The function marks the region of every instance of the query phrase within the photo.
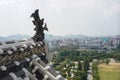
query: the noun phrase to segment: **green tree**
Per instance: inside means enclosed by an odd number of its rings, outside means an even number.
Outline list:
[[[106,59],[105,63],[107,64],[105,65],[108,65],[110,61],[109,59]]]
[[[85,57],[84,62],[84,69],[86,73],[89,68],[89,58],[87,57]]]
[[[78,70],[82,70],[82,65],[80,61],[78,61]]]

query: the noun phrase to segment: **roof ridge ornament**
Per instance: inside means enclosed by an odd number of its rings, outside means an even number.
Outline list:
[[[36,27],[34,29],[36,32],[34,36],[33,35],[33,40],[36,42],[42,41],[43,43],[44,37],[44,30],[48,31],[47,25],[48,24],[44,23],[44,18],[40,19],[39,14],[39,10],[37,8],[34,13],[32,13],[30,17],[33,17],[34,20],[32,21],[33,23]]]

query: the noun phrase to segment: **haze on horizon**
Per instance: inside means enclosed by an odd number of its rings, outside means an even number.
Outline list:
[[[77,34],[81,34],[89,36],[97,36],[116,35],[120,35],[120,0],[0,0],[0,36],[5,36],[17,34],[22,34],[26,35],[26,34],[31,36],[34,35],[35,32],[33,30],[35,26],[32,24],[32,20],[30,17],[31,13],[33,13],[35,9],[39,9],[39,14],[41,18],[44,18],[46,23],[47,23],[49,31],[48,33],[56,35],[60,35]]]

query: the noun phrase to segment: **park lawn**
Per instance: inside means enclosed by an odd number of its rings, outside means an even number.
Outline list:
[[[110,63],[109,65],[103,64],[98,65],[99,71],[100,80],[120,80],[120,63]]]

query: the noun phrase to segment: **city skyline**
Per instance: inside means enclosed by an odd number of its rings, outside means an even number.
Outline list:
[[[1,0],[0,3],[0,14],[1,12],[0,19],[0,36],[5,36],[17,34],[22,34],[26,35],[26,34],[31,36],[34,35],[35,31],[33,31],[34,27],[36,27],[32,24],[32,20],[30,17],[31,13],[33,13],[35,9],[39,9],[39,12],[40,18],[44,18],[46,23],[48,24],[48,26],[49,32],[45,32],[47,33],[55,35],[60,35],[62,36],[72,34],[80,34],[90,36],[102,36],[119,35],[120,33],[120,1],[118,0],[105,0],[107,1],[101,0],[58,0]]]

